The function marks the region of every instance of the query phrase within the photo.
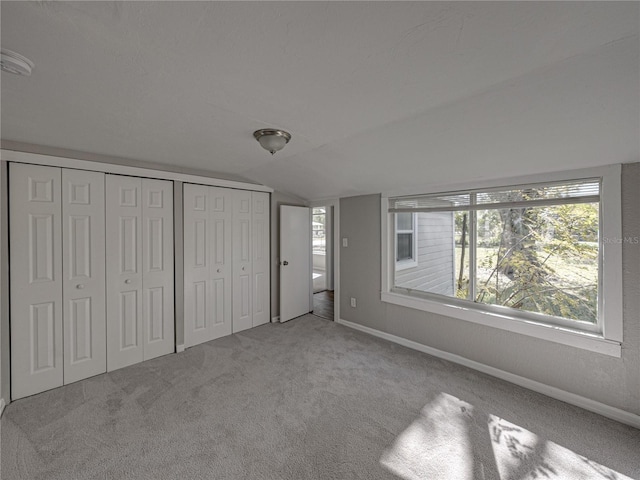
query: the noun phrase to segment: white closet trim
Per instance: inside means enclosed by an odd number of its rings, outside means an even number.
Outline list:
[[[261,185],[248,183],[180,173],[114,164],[38,154],[1,149],[0,157],[2,161],[61,167],[84,170],[98,171],[108,173],[168,180],[173,180],[198,184],[272,193],[274,189]]]

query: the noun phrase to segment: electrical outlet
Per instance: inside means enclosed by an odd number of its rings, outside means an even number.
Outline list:
[[[351,307],[356,308],[356,298],[352,297],[350,299],[350,303]]]
[[[343,237],[342,240],[342,246],[344,247],[348,247],[348,239],[347,237]]]

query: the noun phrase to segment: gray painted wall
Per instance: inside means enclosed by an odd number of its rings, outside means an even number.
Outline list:
[[[279,315],[279,296],[280,292],[279,285],[279,243],[280,239],[279,237],[280,217],[279,213],[281,205],[298,206],[308,206],[307,202],[297,197],[276,191],[271,194],[271,291],[271,319]]]
[[[342,237],[348,237],[348,247],[341,247],[341,318],[448,352],[636,414],[640,414],[640,244],[629,243],[623,244],[623,304],[624,338],[621,358],[616,358],[435,314],[381,302],[380,195],[369,195],[340,199],[340,225]],[[623,237],[640,238],[640,163],[622,165],[622,203]],[[349,297],[357,297],[357,308],[350,308]]]

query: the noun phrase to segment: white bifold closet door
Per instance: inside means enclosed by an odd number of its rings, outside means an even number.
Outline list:
[[[252,245],[252,192],[243,190],[233,190],[233,247],[232,251],[233,265],[233,333],[253,327],[252,308]]]
[[[234,190],[233,214],[233,329],[234,333],[269,322],[270,318],[269,239],[269,194],[264,192],[255,192],[239,190]]]
[[[62,169],[62,185],[63,305],[64,382],[66,384],[106,372],[105,251],[105,220],[104,173]]]
[[[142,232],[143,254],[142,264],[143,274],[143,359],[148,360],[175,351],[174,272],[174,258],[173,183],[169,181],[142,179],[142,213],[143,227]]]
[[[232,330],[231,303],[232,289],[231,285],[232,217],[233,191],[229,189],[199,185],[184,184],[184,263],[185,347],[189,347],[231,334]]]
[[[62,290],[61,205],[61,168],[10,164],[10,238],[11,260],[10,278],[11,320],[11,368],[12,398],[17,399],[63,385]]]
[[[252,307],[253,311],[252,322],[253,327],[270,322],[270,271],[269,267],[270,257],[270,235],[269,194],[265,192],[252,192],[252,276],[253,280],[252,291]]]
[[[30,165],[10,164],[11,198],[11,300],[12,398],[16,399],[86,378],[106,371],[105,333],[105,301],[104,177],[102,173]]]
[[[110,371],[172,352],[174,347],[173,205],[172,182],[113,175],[108,175],[106,184],[107,214],[106,222],[110,240],[107,244],[107,369]]]
[[[269,259],[270,210],[268,193],[198,185],[184,184],[184,262],[185,348],[260,325],[270,321],[270,282]]]

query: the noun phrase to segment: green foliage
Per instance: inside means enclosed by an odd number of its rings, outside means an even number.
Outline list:
[[[597,294],[598,236],[599,214],[597,204],[571,204],[548,207],[537,207],[480,212],[478,218],[491,226],[481,231],[478,225],[478,244],[490,247],[477,260],[477,289],[475,301],[482,303],[493,304],[577,320],[595,322],[597,317]],[[463,297],[464,292],[458,292],[457,296]]]

